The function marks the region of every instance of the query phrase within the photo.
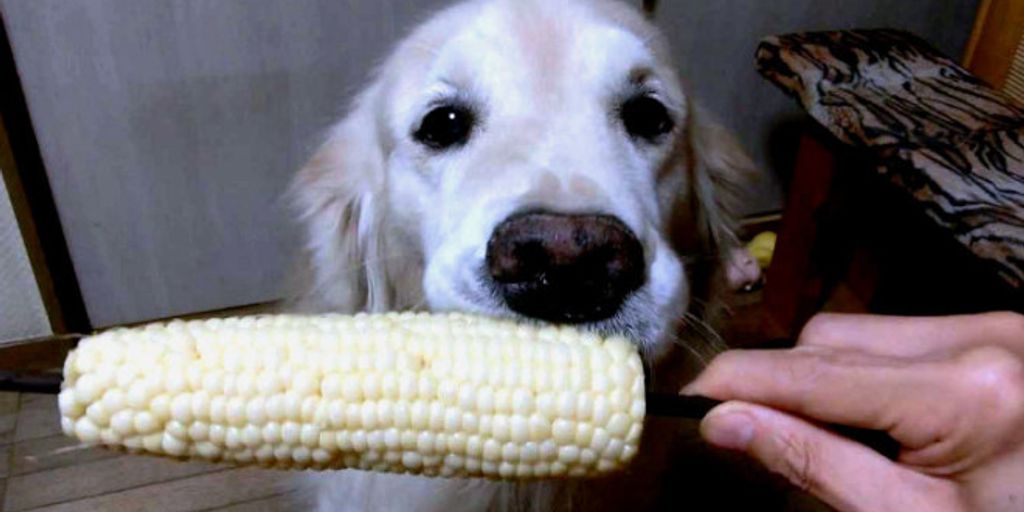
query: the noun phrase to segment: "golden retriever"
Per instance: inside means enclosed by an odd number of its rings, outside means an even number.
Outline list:
[[[292,195],[305,229],[306,260],[295,307],[307,311],[453,310],[579,325],[588,329],[626,334],[634,340],[652,368],[684,347],[697,354],[708,349],[677,339],[686,318],[698,323],[705,312],[723,260],[734,245],[730,215],[739,176],[749,173],[752,165],[725,129],[709,121],[678,78],[665,40],[635,8],[612,0],[469,0],[439,12],[398,45],[295,180]],[[612,508],[614,500],[587,500],[588,486],[608,495],[609,485],[515,484],[382,475],[354,471],[308,476],[320,510],[550,510],[597,501]],[[641,486],[612,489],[639,509]],[[648,463],[631,477],[641,483],[660,463]],[[658,371],[664,386],[674,387],[672,370]]]

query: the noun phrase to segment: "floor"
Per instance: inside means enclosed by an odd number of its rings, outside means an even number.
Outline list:
[[[283,490],[288,474],[264,470],[236,469],[201,463],[185,463],[157,458],[127,456],[96,448],[80,449],[60,432],[56,401],[54,396],[7,393],[0,393],[0,512],[79,512],[180,511],[267,512],[295,510],[301,506],[296,495]]]

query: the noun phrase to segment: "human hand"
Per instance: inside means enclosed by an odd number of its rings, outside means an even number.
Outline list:
[[[701,433],[713,445],[746,453],[771,470],[841,511],[951,511],[955,510],[1024,511],[1024,316],[1008,312],[979,315],[935,318],[910,318],[821,314],[808,324],[794,349],[730,351],[721,355],[683,392],[731,401],[713,410],[702,422]],[[897,461],[891,461],[866,447],[832,433],[821,424],[834,424],[885,431],[903,446]]]

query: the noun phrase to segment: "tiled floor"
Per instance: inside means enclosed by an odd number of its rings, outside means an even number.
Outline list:
[[[297,510],[301,505],[297,497],[286,489],[287,475],[277,472],[254,469],[234,469],[210,464],[188,463],[149,457],[127,456],[96,448],[81,448],[60,433],[55,396],[0,393],[0,512],[59,512],[197,511],[268,512]]]

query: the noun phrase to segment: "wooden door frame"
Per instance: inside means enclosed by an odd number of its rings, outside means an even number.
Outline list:
[[[1003,89],[1013,61],[1013,57],[1024,36],[1024,2],[1017,0],[982,0],[978,9],[972,33],[964,53],[963,64],[968,70],[997,89]]]
[[[15,215],[21,234],[52,330],[56,334],[90,332],[91,326],[67,244],[27,105],[6,29],[6,21],[0,18],[0,87],[4,92],[0,97],[0,167],[2,178],[14,209]]]

